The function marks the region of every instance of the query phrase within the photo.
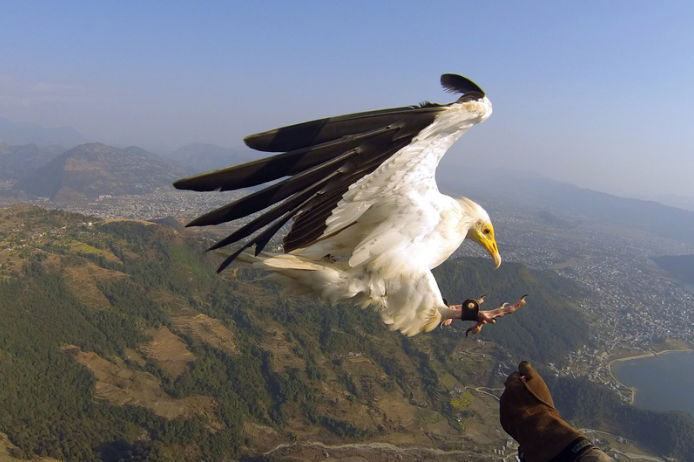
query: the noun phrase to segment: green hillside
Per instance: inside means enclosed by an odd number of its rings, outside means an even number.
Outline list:
[[[199,236],[183,236],[167,225],[135,221],[97,222],[77,214],[17,206],[0,211],[0,433],[5,433],[23,457],[46,456],[67,460],[222,460],[259,455],[282,443],[321,441],[325,443],[386,442],[399,446],[430,447],[483,455],[505,445],[506,437],[499,425],[495,399],[465,387],[500,387],[504,377],[499,361],[513,365],[521,359],[561,362],[567,352],[588,342],[588,326],[569,300],[582,292],[573,283],[549,273],[539,273],[509,262],[493,272],[488,260],[462,259],[446,263],[436,273],[444,294],[451,302],[487,293],[488,308],[530,292],[527,306],[467,340],[463,322],[411,338],[387,330],[375,312],[350,306],[327,306],[315,298],[283,296],[277,287],[257,280],[263,275],[248,269],[231,269],[216,275],[217,257],[206,252]]]

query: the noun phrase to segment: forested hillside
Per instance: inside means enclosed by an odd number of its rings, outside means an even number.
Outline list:
[[[680,255],[678,256],[662,256],[654,259],[655,263],[670,273],[671,275],[685,283],[694,285],[694,255]]]
[[[0,433],[5,433],[25,459],[36,455],[68,460],[220,460],[258,455],[282,443],[298,441],[348,442],[381,441],[403,446],[433,447],[482,455],[504,446],[507,438],[498,425],[494,399],[470,392],[469,387],[501,387],[505,373],[503,365],[515,365],[520,359],[561,363],[567,352],[588,343],[588,325],[570,301],[582,293],[573,283],[549,273],[538,273],[508,262],[495,272],[487,259],[461,259],[444,264],[436,273],[445,296],[453,302],[487,293],[487,309],[530,292],[527,306],[483,330],[476,338],[464,338],[468,324],[460,323],[411,338],[389,331],[373,311],[349,306],[330,307],[313,298],[282,295],[277,287],[258,280],[263,274],[239,267],[216,275],[217,256],[207,253],[202,235],[184,236],[167,225],[133,221],[101,222],[76,214],[17,206],[0,210],[0,405]]]

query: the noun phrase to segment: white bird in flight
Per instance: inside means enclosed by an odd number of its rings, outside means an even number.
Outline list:
[[[479,311],[480,300],[467,300],[461,305],[449,306],[443,298],[431,270],[445,261],[467,237],[489,251],[497,268],[501,262],[489,215],[480,205],[466,198],[455,199],[439,192],[435,179],[435,170],[443,155],[462,134],[491,115],[492,107],[483,90],[471,80],[458,75],[444,74],[440,79],[445,90],[462,95],[456,102],[442,105],[432,103],[346,115],[303,123],[248,136],[243,141],[253,149],[281,154],[179,180],[173,185],[179,189],[202,191],[222,191],[246,188],[270,182],[265,188],[193,220],[188,226],[214,225],[235,220],[263,211],[260,215],[214,245],[212,251],[252,236],[241,248],[229,254],[220,267],[220,272],[235,259],[270,272],[269,278],[298,293],[314,293],[330,303],[347,302],[374,307],[391,329],[410,335],[432,330],[443,321],[455,318],[476,321],[475,334],[485,324],[522,306],[524,301],[487,311]],[[269,241],[289,220],[293,220],[290,231],[283,239],[284,254],[262,251]]]

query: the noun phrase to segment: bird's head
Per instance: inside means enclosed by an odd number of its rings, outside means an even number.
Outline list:
[[[501,261],[494,235],[494,229],[487,212],[478,204],[466,198],[461,198],[459,201],[466,213],[471,224],[467,232],[466,238],[471,240],[477,243],[487,250],[492,257],[496,268],[500,265]]]

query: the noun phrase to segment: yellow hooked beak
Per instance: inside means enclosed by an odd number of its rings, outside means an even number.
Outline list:
[[[491,223],[487,223],[479,229],[475,227],[468,232],[468,238],[476,242],[487,250],[492,257],[496,268],[500,266],[501,261],[494,235],[494,230]]]

